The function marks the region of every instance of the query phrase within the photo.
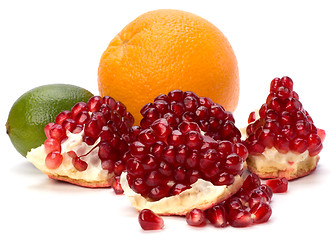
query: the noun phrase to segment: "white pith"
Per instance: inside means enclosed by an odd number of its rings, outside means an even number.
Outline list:
[[[101,162],[98,156],[98,147],[94,147],[100,142],[100,138],[91,146],[86,144],[82,139],[84,131],[77,134],[74,134],[68,131],[67,132],[67,139],[61,145],[61,153],[63,157],[63,161],[61,165],[56,169],[50,169],[46,167],[45,163],[45,159],[47,155],[45,151],[44,145],[43,145],[28,152],[26,158],[36,166],[39,169],[44,173],[48,175],[69,177],[69,178],[77,180],[82,180],[86,182],[97,182],[104,181],[109,178],[111,178],[113,174],[107,172],[107,170],[103,170],[101,166]],[[89,165],[85,171],[79,171],[74,167],[72,163],[72,158],[68,154],[69,151],[73,151],[78,155],[76,156],[81,156],[81,160],[85,161]]]
[[[130,201],[132,206],[138,210],[147,209],[151,210],[157,214],[164,215],[184,215],[188,212],[195,208],[204,209],[208,208],[217,203],[226,199],[236,192],[242,185],[244,179],[243,176],[237,175],[235,176],[233,184],[229,185],[215,186],[210,182],[202,179],[198,179],[195,183],[191,184],[191,188],[184,191],[178,195],[173,196],[165,197],[157,201],[153,201],[149,199],[144,197],[137,193],[132,190],[128,184],[126,176],[127,175],[124,171],[121,176],[121,185],[124,191],[124,194],[128,197]]]

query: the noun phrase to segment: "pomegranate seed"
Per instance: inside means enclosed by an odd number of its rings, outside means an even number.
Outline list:
[[[199,209],[195,208],[186,214],[186,220],[189,225],[194,226],[201,226],[205,225],[206,221],[205,215],[203,211]]]
[[[308,147],[308,144],[306,140],[298,137],[296,138],[292,141],[290,143],[290,149],[293,151],[300,153],[300,154],[306,151]]]
[[[285,76],[281,78],[280,83],[281,85],[287,88],[291,91],[293,90],[293,82],[291,78],[287,76]]]
[[[55,124],[51,126],[49,130],[49,134],[50,138],[53,138],[58,140],[59,141],[63,140],[66,136],[66,133],[64,129],[61,125],[57,124]]]
[[[115,193],[115,194],[119,195],[124,193],[124,192],[121,186],[120,180],[120,176],[116,176],[115,175],[114,180],[112,184],[112,187]]]
[[[151,126],[152,130],[153,129],[156,136],[159,140],[166,140],[170,134],[171,134],[172,130],[168,123],[166,119],[162,118],[153,122],[153,124]]]
[[[74,158],[73,157],[72,162],[73,166],[77,169],[75,170],[81,171],[85,171],[87,169],[88,165],[85,161],[82,160],[78,157]]]
[[[193,122],[181,122],[183,123],[179,124],[178,129],[183,134],[185,134],[189,132],[190,131],[195,131],[200,132],[198,124]]]
[[[113,98],[108,96],[104,96],[103,98],[102,96],[102,103],[109,107],[112,110],[116,110],[117,108],[117,103]]]
[[[130,146],[130,151],[132,155],[133,156],[140,159],[144,158],[148,153],[148,150],[145,145],[138,141],[133,142]]]
[[[280,78],[275,78],[271,81],[270,88],[270,92],[276,92],[276,91],[280,85]]]
[[[167,112],[169,108],[169,106],[167,102],[163,100],[156,100],[153,105],[157,111],[157,112],[162,114]]]
[[[289,89],[283,86],[279,87],[276,93],[277,97],[278,97],[283,100],[284,99],[286,99],[292,97],[292,91]]]
[[[254,206],[251,210],[252,218],[254,223],[263,223],[268,221],[272,213],[272,210],[270,206],[265,202],[260,202],[255,205]]]
[[[91,97],[88,101],[87,106],[90,112],[95,112],[99,111],[102,104],[102,98],[99,96],[95,96]]]
[[[125,170],[125,166],[122,160],[119,160],[115,162],[114,165],[114,174],[118,176],[120,176],[123,171]]]
[[[171,110],[176,116],[180,118],[184,113],[185,112],[185,108],[183,104],[184,103],[178,102],[173,101],[172,103],[171,101],[171,107],[170,105]]]
[[[317,133],[320,137],[322,142],[323,142],[326,136],[326,134],[325,130],[321,129],[318,129]]]
[[[46,154],[47,154],[54,151],[61,152],[61,147],[60,142],[56,139],[51,138],[47,138],[44,143],[45,150]]]
[[[162,218],[157,215],[152,211],[148,209],[144,209],[139,213],[138,220],[140,225],[143,230],[158,230],[163,228],[164,226],[164,222]]]
[[[250,154],[255,155],[257,155],[263,153],[265,149],[265,146],[257,141],[253,141],[252,143],[248,145],[248,149]]]
[[[77,103],[73,106],[71,110],[71,114],[73,119],[76,118],[77,114],[83,111],[87,111],[89,110],[86,103],[82,102],[79,102]]]
[[[232,210],[241,209],[243,209],[243,205],[241,199],[234,195],[224,202],[224,206],[227,211],[228,212]]]
[[[56,116],[55,121],[56,124],[62,125],[62,123],[65,122],[63,121],[72,117],[72,115],[70,111],[64,111],[60,113]]]
[[[256,115],[254,111],[250,113],[248,118],[248,122],[249,124],[255,121],[256,119]]]
[[[234,209],[230,210],[228,215],[229,223],[231,226],[236,227],[246,227],[250,226],[253,222],[253,219],[250,212],[244,209]]]
[[[93,119],[91,119],[86,125],[84,129],[84,135],[90,137],[94,139],[97,139],[102,127],[98,121],[99,120]]]
[[[287,192],[288,184],[288,180],[284,177],[282,178],[274,179],[270,179],[266,181],[266,185],[270,187],[272,189],[273,193],[282,193]]]
[[[179,90],[173,90],[169,92],[168,95],[169,99],[171,102],[174,101],[179,102],[183,101],[183,91]]]
[[[171,134],[171,136],[170,134],[167,140],[167,142],[169,145],[178,146],[183,143],[183,138],[182,133],[178,130],[173,130]]]
[[[226,159],[224,168],[230,173],[234,175],[238,174],[240,171],[241,170],[243,161],[241,157],[234,153],[231,153]]]
[[[289,147],[289,140],[287,138],[280,135],[278,135],[275,140],[274,145],[274,146],[279,152],[284,154],[288,152],[290,148]]]
[[[76,121],[72,119],[65,119],[62,124],[62,127],[67,131],[73,132],[75,129],[77,125]]]
[[[130,158],[126,163],[126,169],[128,172],[130,174],[136,177],[136,176],[140,176],[144,173],[144,169],[142,164],[141,163],[141,162],[133,158]]]
[[[228,217],[226,211],[224,207],[220,205],[217,205],[213,207],[206,210],[206,217],[210,222],[210,223],[216,227],[221,228],[226,227],[228,224]]]
[[[45,126],[44,131],[47,138],[50,138],[50,128],[54,125],[56,124],[54,123],[49,123]]]
[[[170,189],[167,185],[157,185],[159,186],[154,187],[149,191],[148,196],[151,199],[155,201],[159,200],[164,197],[169,195]]]
[[[107,170],[110,173],[114,171],[114,166],[115,164],[113,160],[102,160],[101,165],[101,166],[103,170]]]
[[[163,152],[166,147],[166,144],[164,142],[160,141],[156,141],[155,143],[151,145],[150,150],[151,153],[157,158],[161,157]]]
[[[55,151],[48,153],[45,159],[45,163],[47,167],[47,168],[52,169],[56,169],[61,165],[63,161],[63,157],[60,152],[56,151]]]
[[[174,185],[170,190],[170,194],[171,196],[178,195],[184,191],[190,188],[190,187],[186,185],[181,183],[178,183]]]
[[[254,173],[250,173],[246,178],[243,183],[242,188],[245,191],[250,191],[260,186],[261,185],[261,181],[258,175]]]
[[[203,139],[201,134],[199,132],[195,131],[188,131],[190,132],[186,133],[185,138],[184,140],[187,146],[191,149],[195,149],[200,147],[202,143]]]

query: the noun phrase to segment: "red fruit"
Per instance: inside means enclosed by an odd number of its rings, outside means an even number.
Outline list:
[[[235,126],[232,114],[226,111],[223,107],[207,98],[201,98],[191,92],[183,92],[179,90],[173,90],[166,95],[162,94],[155,98],[154,103],[147,104],[140,110],[143,117],[141,124],[142,130],[132,140],[130,144],[130,154],[142,168],[140,173],[136,168],[127,166],[126,170],[129,175],[136,176],[144,180],[141,188],[131,187],[134,191],[154,200],[160,200],[161,198],[179,194],[190,187],[199,178],[209,181],[216,185],[231,185],[234,181],[234,176],[242,174],[243,164],[248,154],[247,148],[241,143],[239,130]],[[135,186],[137,178],[128,178],[128,186]],[[151,167],[148,166],[149,155]]]
[[[164,226],[164,222],[162,218],[157,215],[152,211],[148,209],[144,209],[139,213],[138,220],[140,225],[143,230],[159,230],[163,228]]]
[[[194,226],[200,226],[205,225],[206,221],[205,215],[203,210],[202,210],[195,208],[194,209],[187,213],[186,216],[186,220],[189,225]]]
[[[288,185],[288,181],[284,176],[283,178],[271,179],[266,181],[266,185],[270,187],[272,189],[273,193],[280,193],[287,192]]]
[[[323,149],[321,136],[326,136],[322,133],[318,135],[318,130],[315,126],[311,117],[305,109],[304,110],[297,93],[293,91],[293,80],[287,76],[282,78],[276,78],[271,81],[270,88],[270,92],[266,99],[266,103],[262,105],[259,111],[260,118],[253,121],[251,119],[252,114],[249,115],[249,124],[246,129],[247,137],[244,144],[247,146],[250,157],[247,161],[249,169],[264,178],[275,178],[283,176],[292,179],[306,175],[314,170],[318,161],[318,153]],[[265,171],[263,164],[259,163],[257,168],[255,163],[261,154],[266,150],[274,148],[280,153],[285,155],[290,152],[301,154],[308,150],[310,157],[315,157],[312,163],[307,164],[306,169],[297,169],[296,166],[284,169],[283,165],[279,171],[275,165],[274,172]],[[305,161],[311,161],[308,157]]]
[[[114,176],[119,176],[125,169],[126,159],[122,158],[129,149],[129,142],[136,132],[132,127],[134,120],[131,114],[127,112],[124,105],[110,97],[103,97],[95,96],[89,99],[88,103],[80,102],[74,105],[70,111],[64,111],[58,114],[54,123],[47,124],[45,128],[47,139],[44,144],[44,148],[46,153],[45,161],[46,167],[50,170],[46,173],[52,178],[57,179],[88,187],[107,187],[111,186]],[[68,171],[64,169],[62,173],[55,173],[53,170],[60,167],[64,159],[71,162],[74,167]],[[90,166],[99,170],[95,171],[90,171],[91,176],[86,176],[87,170]],[[38,159],[32,154],[30,157],[33,163],[41,161],[43,159]],[[61,154],[61,150],[64,151],[63,144],[67,144],[68,151]],[[82,177],[72,176],[77,172],[81,172]],[[146,155],[146,152],[141,153],[140,148],[137,148],[138,154]],[[82,134],[78,137],[75,137],[71,134]],[[71,146],[76,147],[71,150]],[[119,182],[116,179],[115,183]]]

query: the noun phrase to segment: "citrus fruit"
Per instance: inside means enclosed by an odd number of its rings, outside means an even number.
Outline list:
[[[48,123],[54,121],[58,113],[65,110],[70,110],[74,104],[80,101],[86,101],[93,95],[87,90],[77,86],[66,84],[51,84],[37,87],[25,93],[17,99],[10,110],[6,126],[6,130],[12,143],[19,153],[25,156],[30,149],[37,147],[43,144],[46,139],[44,128]]]
[[[156,10],[143,14],[130,23],[118,34],[114,37],[101,57],[98,72],[98,87],[101,96],[109,95],[123,102],[135,118],[135,123],[138,124],[141,118],[140,108],[159,94],[165,94],[174,89],[193,92],[200,96],[205,96],[222,105],[226,110],[234,111],[238,103],[239,93],[239,78],[237,61],[233,50],[228,40],[218,28],[208,21],[194,14],[177,10]]]

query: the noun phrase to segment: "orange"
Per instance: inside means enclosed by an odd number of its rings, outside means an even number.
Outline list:
[[[101,95],[108,95],[124,103],[135,118],[135,122],[139,123],[141,119],[140,110],[145,103],[152,102],[158,94],[167,94],[170,90],[179,89],[185,91],[194,91],[197,95],[211,98],[215,102],[221,104],[226,110],[234,111],[238,103],[239,93],[239,78],[237,61],[233,50],[228,40],[218,28],[208,21],[194,14],[177,10],[155,10],[141,15],[129,24],[118,34],[114,37],[101,57],[98,70],[98,88]]]

